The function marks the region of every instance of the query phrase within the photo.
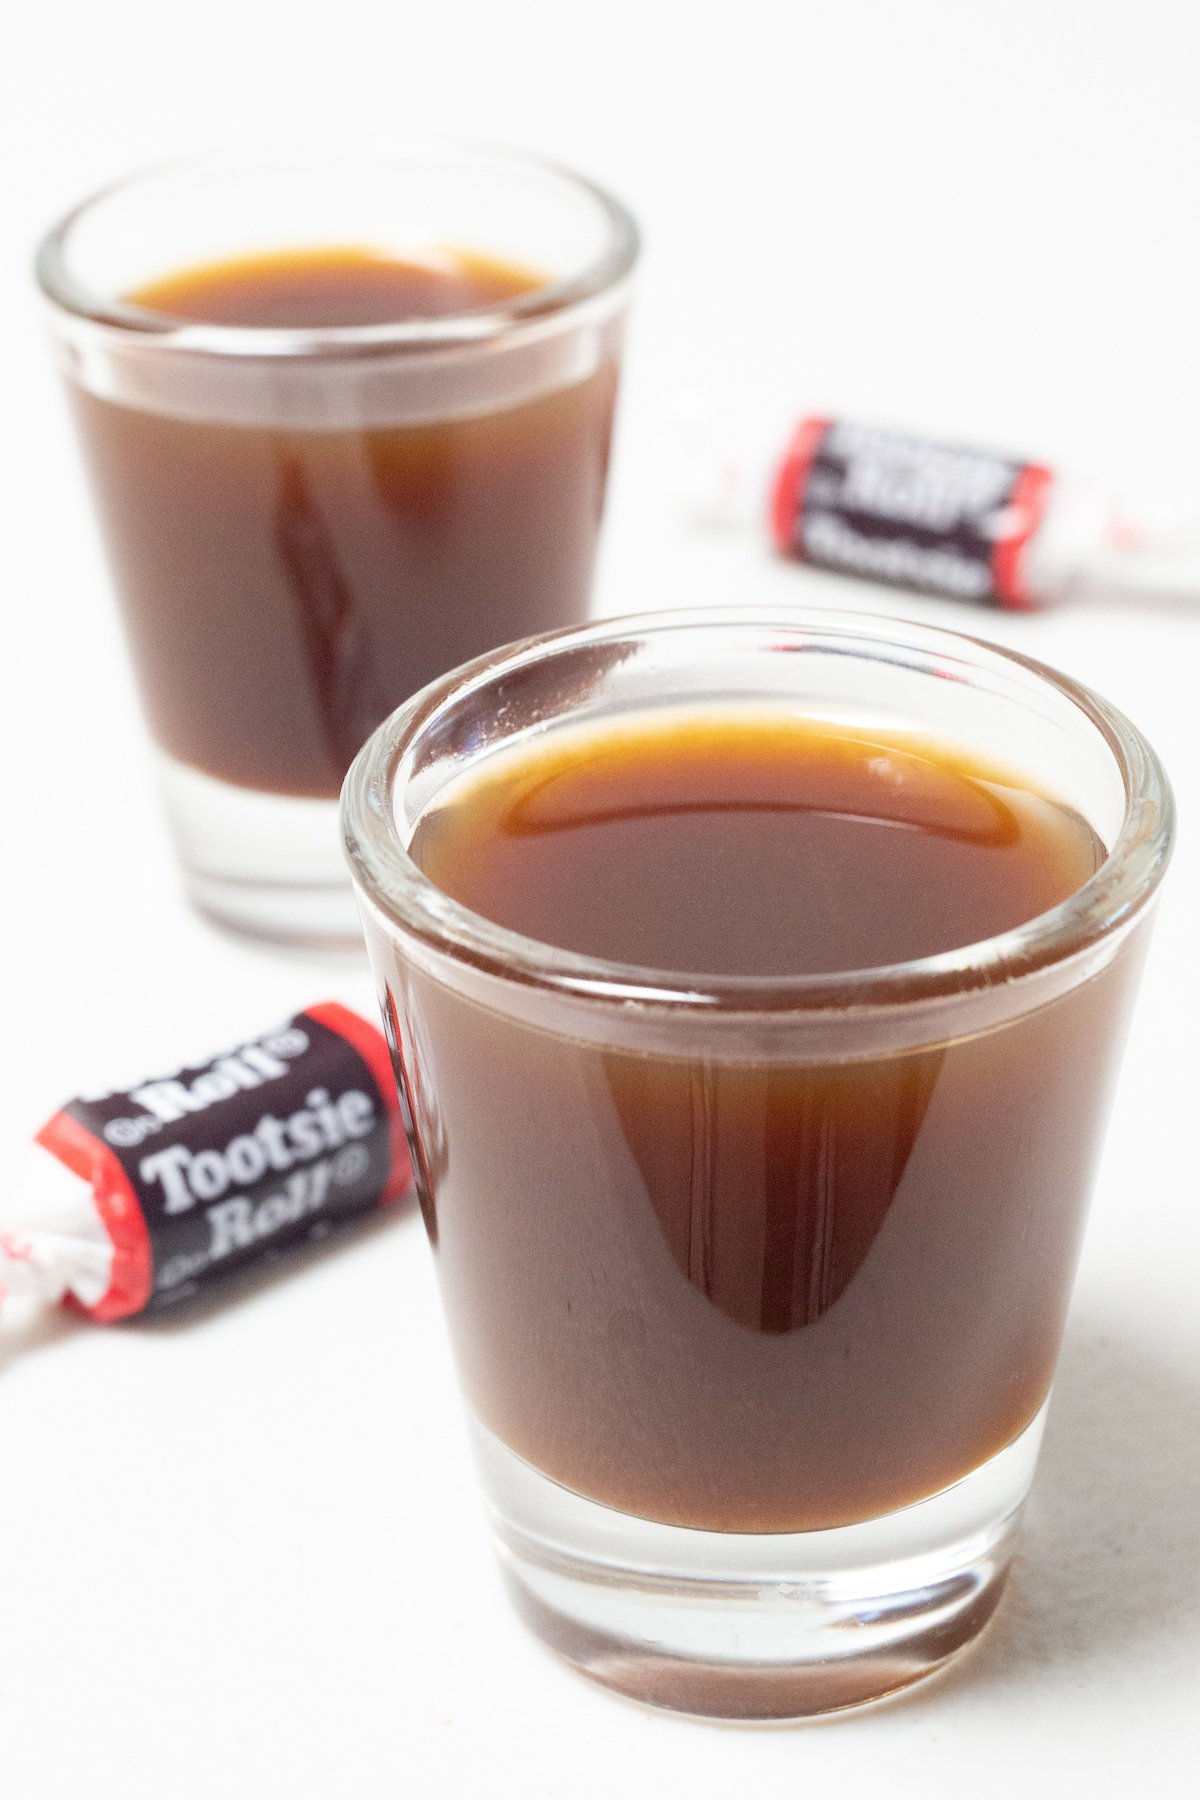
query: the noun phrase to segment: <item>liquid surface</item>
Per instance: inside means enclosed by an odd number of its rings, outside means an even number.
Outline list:
[[[207,264],[176,272],[136,289],[125,297],[132,303],[183,320],[244,327],[291,329],[380,325],[486,309],[545,285],[545,279],[533,272],[464,252],[447,252],[420,262],[399,260],[365,247],[327,247],[308,250],[290,250]]]
[[[474,911],[528,937],[594,957],[687,973],[765,977],[829,973],[907,961],[975,943],[1019,925],[1066,899],[1098,868],[1104,849],[1083,820],[1029,790],[963,764],[948,747],[913,740],[881,738],[792,719],[717,718],[575,733],[536,750],[507,752],[423,819],[410,849],[434,884]]]
[[[159,745],[175,759],[227,783],[285,795],[335,799],[349,763],[366,737],[401,700],[459,663],[513,639],[584,619],[605,485],[617,371],[615,353],[589,376],[564,386],[556,365],[517,404],[472,411],[460,391],[444,420],[313,429],[143,411],[75,388],[73,398],[150,726]],[[324,250],[254,257],[170,275],[128,297],[182,318],[257,326],[352,325],[440,315],[498,303],[540,284],[532,273],[462,253],[423,267],[337,246]],[[317,370],[333,417],[352,420],[364,379],[361,363],[331,354],[306,360],[307,393]],[[290,372],[283,360],[270,378],[270,408],[286,417]],[[263,374],[248,366],[245,391],[253,399]]]
[[[698,1009],[692,1050],[666,1055],[601,1025],[586,1039],[574,1011],[559,1032],[470,999],[399,952],[368,923],[414,1147],[414,1163],[463,1385],[480,1420],[519,1456],[564,1486],[640,1517],[728,1532],[797,1532],[877,1517],[951,1485],[1007,1446],[1040,1410],[1052,1376],[1108,1089],[1137,958],[1131,940],[1098,975],[998,1029],[867,1057],[848,1019],[842,1057],[827,1063],[723,1056]],[[417,860],[445,890],[506,925],[573,949],[676,970],[768,975],[871,964],[943,950],[1015,924],[1065,896],[1094,870],[1101,847],[1079,818],[928,743],[883,742],[746,716],[557,737],[538,751],[498,755],[492,772],[463,783],[413,842]]]

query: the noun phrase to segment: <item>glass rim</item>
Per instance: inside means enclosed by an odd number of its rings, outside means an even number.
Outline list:
[[[1153,897],[1171,856],[1175,818],[1171,785],[1156,752],[1126,716],[1082,684],[1034,658],[972,635],[892,617],[824,608],[731,605],[625,615],[528,638],[479,657],[429,684],[388,716],[361,748],[346,777],[341,796],[342,843],[358,890],[385,922],[444,957],[500,979],[584,1000],[749,1014],[812,1013],[916,1006],[1028,979],[1089,952],[1127,928]],[[575,953],[512,931],[450,898],[423,873],[400,842],[392,792],[400,759],[457,701],[511,671],[573,648],[722,626],[767,630],[786,629],[964,660],[964,651],[1013,665],[1068,700],[1106,743],[1126,790],[1122,825],[1099,868],[1063,902],[1000,934],[923,958],[830,973],[760,977],[663,970]]]
[[[562,183],[596,203],[606,223],[606,242],[598,255],[576,274],[538,287],[497,304],[429,318],[410,318],[382,324],[329,327],[242,326],[186,320],[125,301],[118,295],[93,291],[75,276],[70,260],[71,233],[94,208],[143,182],[225,166],[287,164],[287,157],[329,149],[330,140],[309,136],[229,146],[175,157],[134,169],[91,192],[58,219],[43,236],[34,255],[34,275],[45,298],[64,313],[90,325],[113,330],[152,349],[266,358],[423,352],[485,343],[524,328],[571,322],[577,311],[619,290],[631,275],[640,250],[640,233],[633,215],[608,189],[549,157],[487,141],[430,133],[343,136],[334,141],[339,153],[370,161],[417,159],[487,163]]]

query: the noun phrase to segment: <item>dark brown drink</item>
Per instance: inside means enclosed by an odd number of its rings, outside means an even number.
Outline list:
[[[993,937],[1056,905],[1082,885],[1103,859],[1104,849],[1082,819],[1002,777],[980,771],[938,744],[882,738],[797,720],[717,717],[627,725],[600,731],[578,731],[522,755],[511,751],[421,820],[409,851],[435,885],[496,924],[579,954],[699,975],[802,976],[906,962]]]
[[[413,965],[390,964],[389,1007],[414,1123],[427,1211],[465,1389],[482,1422],[523,1459],[568,1488],[640,1517],[731,1532],[799,1532],[882,1515],[950,1485],[1012,1442],[1044,1404],[1057,1351],[1130,959],[1122,953],[1100,976],[1004,1027],[907,1053],[810,1064],[635,1053],[549,1033],[473,1003]],[[759,979],[878,967],[978,943],[1057,905],[1092,876],[1105,851],[1080,816],[943,746],[768,716],[724,714],[556,732],[542,748],[508,750],[421,820],[410,851],[437,886],[490,920],[571,951],[677,972]]]
[[[416,423],[286,427],[191,416],[109,400],[79,385],[73,395],[152,730],[172,758],[225,782],[284,795],[332,798],[358,745],[394,706],[439,673],[503,641],[580,620],[586,612],[610,438],[616,369],[610,360],[582,379],[562,382],[516,404],[455,412]],[[130,294],[133,303],[179,320],[260,329],[359,327],[484,312],[535,290],[541,279],[528,271],[458,253],[416,265],[350,247],[257,257],[180,272]],[[354,373],[330,353],[344,407]],[[286,365],[270,391],[287,394]],[[357,379],[371,385],[369,357]],[[247,385],[260,373],[246,357]]]

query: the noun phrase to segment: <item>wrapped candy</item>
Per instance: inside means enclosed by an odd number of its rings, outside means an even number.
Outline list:
[[[291,1246],[322,1237],[338,1223],[396,1202],[411,1184],[409,1157],[387,1047],[378,1029],[336,1002],[310,1007],[280,1026],[207,1060],[122,1090],[70,1100],[37,1134],[28,1176],[0,1211],[0,1292],[71,1304],[99,1322],[115,1320],[188,1300],[225,1274]]]

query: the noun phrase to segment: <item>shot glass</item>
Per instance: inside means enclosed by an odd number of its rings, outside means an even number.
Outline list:
[[[621,203],[587,181],[533,157],[448,142],[374,139],[229,151],[138,174],[82,203],[43,242],[36,264],[92,483],[189,895],[202,910],[239,929],[282,941],[360,941],[338,840],[335,799],[352,756],[387,713],[437,675],[503,641],[585,619],[605,483],[622,329],[638,233]],[[184,321],[128,299],[161,277],[239,257],[349,245],[430,266],[463,252],[534,272],[537,286],[482,309],[380,324],[281,329]]]
[[[1092,692],[1037,662],[949,632],[844,613],[733,609],[631,617],[515,645],[436,682],[392,716],[357,756],[343,792],[344,830],[496,1544],[517,1609],[544,1641],[591,1677],[640,1700],[697,1714],[752,1719],[801,1716],[866,1702],[928,1674],[975,1638],[997,1605],[1034,1468],[1112,1081],[1173,828],[1170,789],[1155,754],[1132,724]],[[406,850],[421,819],[504,748],[585,724],[734,707],[921,733],[1004,769],[1086,820],[1106,853],[1096,872],[1060,905],[990,940],[902,964],[760,980],[611,964],[530,940],[474,914],[431,885]]]

